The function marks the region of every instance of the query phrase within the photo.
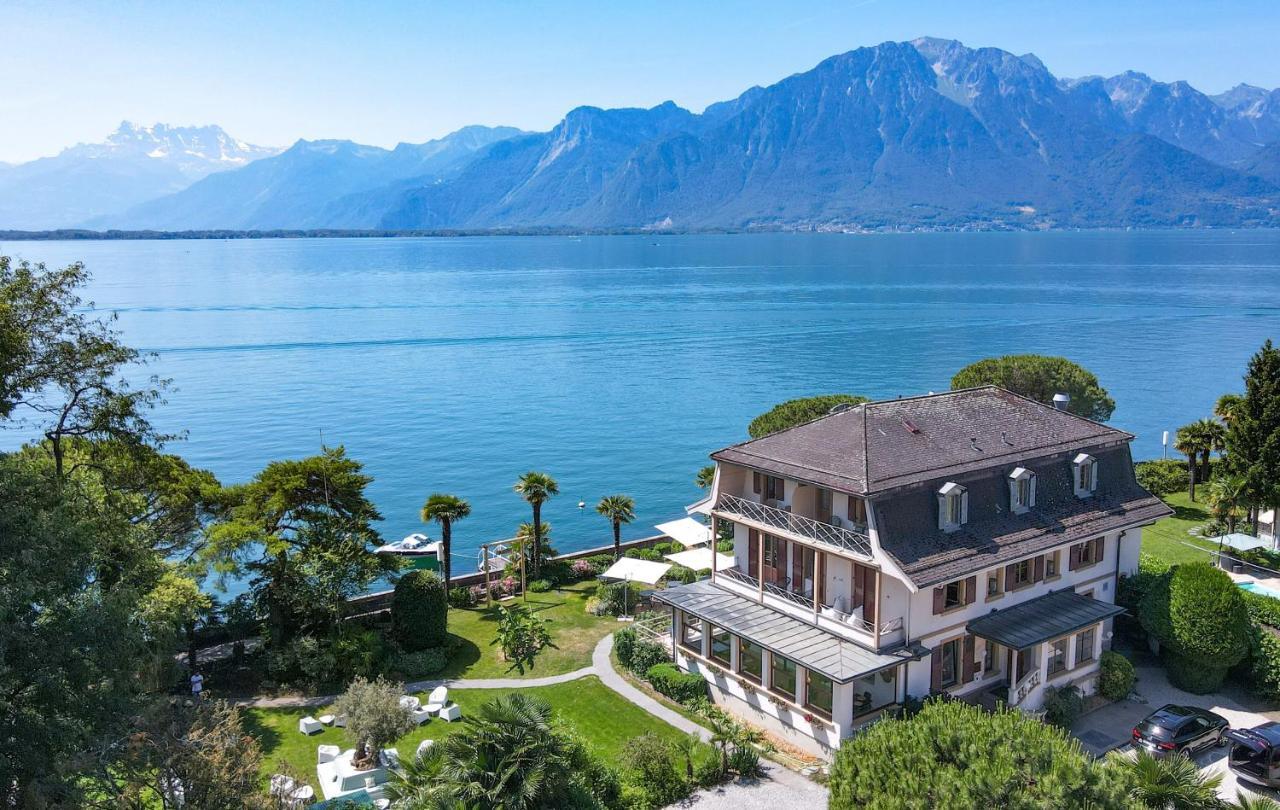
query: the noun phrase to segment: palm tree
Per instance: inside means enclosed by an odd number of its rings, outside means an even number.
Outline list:
[[[1208,501],[1216,518],[1227,523],[1227,533],[1233,533],[1247,503],[1246,481],[1243,476],[1233,475],[1221,475],[1212,481],[1209,487]]]
[[[403,773],[393,773],[384,790],[399,810],[435,810],[439,808],[480,807],[501,810],[528,810],[532,808],[576,806],[575,788],[589,757],[579,742],[554,726],[550,704],[518,692],[487,702],[464,720],[462,730],[437,741],[411,762],[402,762]]]
[[[1173,756],[1157,759],[1145,751],[1140,751],[1127,765],[1133,778],[1131,797],[1143,806],[1163,810],[1198,810],[1202,808],[1219,806],[1216,790],[1222,779],[1221,775],[1209,776],[1201,773],[1195,762],[1185,756]]]
[[[713,485],[716,467],[713,465],[709,465],[700,468],[695,478],[695,482],[698,487],[702,489],[708,489]]]
[[[1201,434],[1199,424],[1194,422],[1176,429],[1174,446],[1177,451],[1186,455],[1188,460],[1189,490],[1189,497],[1191,501],[1195,502],[1195,486],[1197,479],[1197,458],[1201,450],[1205,445],[1205,439]]]
[[[1280,803],[1268,797],[1244,792],[1238,790],[1236,801],[1224,806],[1233,810],[1280,810]]]
[[[710,728],[710,743],[719,750],[721,758],[721,767],[723,771],[728,772],[729,755],[728,750],[730,745],[736,742],[740,733],[738,725],[721,712],[715,712],[706,717],[707,723]]]
[[[532,521],[534,533],[534,541],[532,545],[532,554],[530,562],[534,580],[539,577],[542,540],[542,532],[541,509],[544,502],[559,493],[558,484],[550,475],[541,472],[531,471],[520,476],[513,489],[532,507]]]
[[[619,494],[603,497],[596,506],[597,512],[609,520],[612,524],[615,558],[620,557],[620,536],[621,526],[624,522],[628,524],[635,520],[635,502],[631,497]]]
[[[690,733],[673,739],[672,744],[672,749],[684,759],[686,779],[692,781],[694,777],[694,759],[702,744],[699,734],[695,733]]]
[[[421,519],[424,523],[435,521],[440,525],[442,546],[442,569],[446,590],[450,581],[451,569],[451,530],[454,522],[468,517],[472,511],[468,501],[453,495],[434,492],[427,500],[421,510]]]
[[[1245,399],[1243,395],[1238,394],[1228,393],[1219,397],[1214,408],[1214,414],[1223,422],[1229,425],[1237,411],[1243,404]]]
[[[1220,452],[1225,449],[1226,429],[1222,423],[1214,419],[1207,418],[1196,421],[1197,431],[1202,438],[1203,442],[1201,449],[1202,459],[1200,480],[1207,483],[1210,478],[1210,457],[1212,452]]]

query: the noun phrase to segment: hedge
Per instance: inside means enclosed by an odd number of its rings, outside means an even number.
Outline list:
[[[1176,686],[1200,694],[1217,689],[1229,669],[1245,658],[1249,651],[1250,618],[1241,591],[1224,572],[1206,563],[1192,563],[1174,567],[1168,576],[1155,581],[1139,604],[1139,618],[1144,629],[1160,641],[1171,682]]]
[[[645,674],[645,678],[658,692],[680,703],[685,703],[706,696],[706,682],[700,675],[682,672],[672,663],[660,663],[649,668]]]
[[[392,634],[403,650],[413,652],[446,646],[448,639],[447,624],[448,602],[447,593],[443,582],[434,572],[423,570],[409,572],[401,577],[395,588],[392,600]]]

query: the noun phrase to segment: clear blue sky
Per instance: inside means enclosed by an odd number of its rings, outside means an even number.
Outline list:
[[[931,35],[1037,54],[1059,77],[1141,70],[1163,80],[1184,79],[1210,93],[1241,83],[1280,87],[1280,3],[1275,0],[1116,0],[941,2],[874,0],[707,3],[658,0],[575,2],[201,2],[0,0],[0,27],[6,42],[0,64],[0,160],[15,161],[51,154],[75,142],[100,140],[121,121],[220,124],[239,139],[284,146],[299,138],[344,138],[381,145],[422,141],[474,122],[546,130],[574,105],[647,106],[669,99],[694,110],[814,65],[827,56],[877,42]]]

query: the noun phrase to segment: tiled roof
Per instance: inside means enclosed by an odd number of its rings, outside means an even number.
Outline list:
[[[1070,589],[1061,589],[1002,610],[997,610],[969,622],[966,629],[974,635],[1013,649],[1024,649],[1079,630],[1125,612],[1122,607],[1078,594]]]
[[[870,494],[939,477],[997,465],[1008,459],[1044,455],[1080,445],[1101,445],[1132,440],[1132,435],[1048,406],[996,387],[990,386],[923,396],[869,403],[712,453],[712,458],[847,492]]]
[[[903,649],[888,653],[877,653],[798,619],[715,585],[709,579],[656,591],[654,599],[694,615],[839,682],[847,682],[915,658],[910,651]]]
[[[1074,496],[1072,459],[1076,450],[1035,458],[1023,457],[978,472],[935,479],[926,485],[874,501],[879,544],[919,588],[936,585],[989,567],[1021,559],[1064,544],[1079,542],[1114,531],[1151,522],[1172,513],[1169,507],[1137,485],[1127,445],[1091,451],[1097,460],[1097,490],[1092,497],[1081,499]],[[968,522],[958,530],[950,533],[938,529],[936,488],[953,479],[968,489]],[[1010,512],[1007,474],[1020,465],[1036,473],[1036,505],[1028,512],[1019,516]]]

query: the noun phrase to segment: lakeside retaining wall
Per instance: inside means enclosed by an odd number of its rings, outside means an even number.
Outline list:
[[[394,590],[388,589],[350,598],[347,604],[347,614],[350,616],[374,613],[389,609]],[[608,545],[557,555],[548,559],[554,561],[570,561],[597,555],[613,553],[614,548],[612,542]],[[632,549],[648,548],[663,542],[671,542],[672,538],[665,535],[655,535],[621,543],[620,548],[622,553]],[[480,585],[484,584],[484,574],[479,572],[457,576],[453,576],[448,584],[450,588]],[[490,572],[491,580],[501,578],[500,572]]]

